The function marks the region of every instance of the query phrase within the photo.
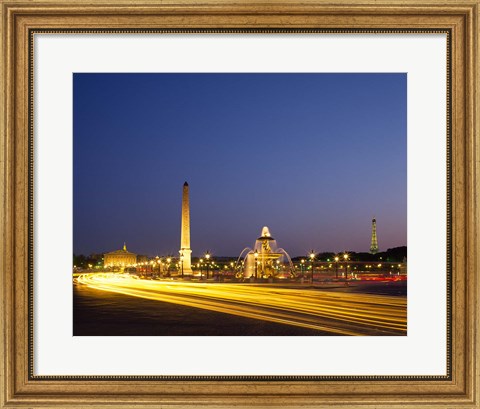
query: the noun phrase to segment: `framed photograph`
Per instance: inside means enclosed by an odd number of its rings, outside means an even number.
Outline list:
[[[194,407],[272,406],[277,407],[480,407],[478,299],[479,168],[478,105],[478,1],[420,4],[391,1],[346,3],[224,2],[19,1],[2,1],[2,72],[1,205],[1,370],[0,407]]]

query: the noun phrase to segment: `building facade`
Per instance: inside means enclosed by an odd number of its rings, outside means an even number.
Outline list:
[[[125,242],[122,249],[107,253],[104,254],[104,267],[123,267],[132,266],[137,263],[137,255],[128,251]]]

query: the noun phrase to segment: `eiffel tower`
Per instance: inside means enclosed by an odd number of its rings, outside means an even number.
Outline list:
[[[378,251],[378,246],[376,228],[376,221],[375,216],[372,220],[372,235],[371,240],[370,253],[372,254],[376,254]]]

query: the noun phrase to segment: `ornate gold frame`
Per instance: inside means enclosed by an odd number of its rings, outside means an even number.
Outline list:
[[[205,406],[210,407],[251,406],[377,408],[459,407],[480,408],[479,321],[479,262],[478,241],[480,210],[478,202],[480,158],[478,86],[478,36],[479,0],[436,2],[352,0],[348,2],[315,0],[298,3],[286,1],[247,1],[240,3],[223,1],[125,0],[0,0],[2,8],[1,125],[0,151],[2,200],[0,204],[1,269],[0,280],[1,345],[0,352],[0,407],[165,407]],[[450,257],[451,267],[449,356],[449,374],[445,377],[344,377],[316,379],[312,377],[219,377],[215,378],[173,377],[35,377],[31,372],[31,289],[29,272],[32,254],[31,237],[32,214],[31,197],[33,175],[30,161],[33,124],[30,111],[33,95],[31,88],[31,35],[36,31],[79,30],[239,30],[334,29],[340,31],[438,31],[448,33],[450,44],[449,132],[450,136]]]

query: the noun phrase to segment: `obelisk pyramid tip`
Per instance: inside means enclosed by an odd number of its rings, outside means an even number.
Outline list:
[[[188,186],[188,185],[187,181],[185,181],[183,186]]]

